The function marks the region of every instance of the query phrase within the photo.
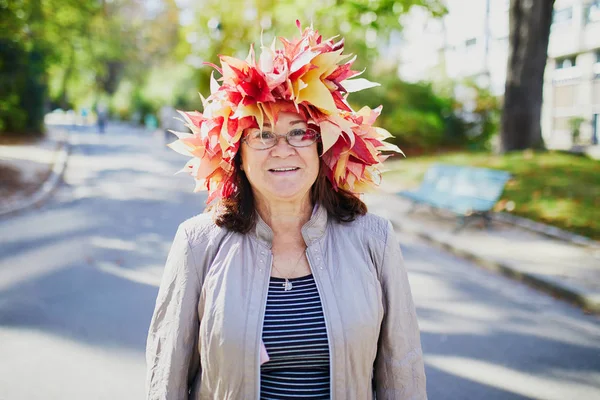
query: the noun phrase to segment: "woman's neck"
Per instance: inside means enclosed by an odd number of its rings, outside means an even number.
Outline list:
[[[269,201],[256,195],[256,209],[261,218],[268,224],[276,237],[286,236],[289,238],[290,236],[301,237],[301,228],[310,218],[312,214],[313,208],[309,195],[297,202],[291,202]]]

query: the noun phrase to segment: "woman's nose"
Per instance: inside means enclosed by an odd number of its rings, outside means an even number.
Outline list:
[[[282,157],[284,156],[288,156],[294,153],[294,148],[288,143],[285,135],[278,135],[276,138],[276,143],[272,150],[272,154],[278,156]]]

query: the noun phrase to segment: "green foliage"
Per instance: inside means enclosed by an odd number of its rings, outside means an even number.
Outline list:
[[[371,77],[374,81],[379,82],[381,86],[350,95],[349,99],[355,108],[366,105],[372,108],[382,105],[383,109],[378,124],[388,130],[395,137],[391,140],[402,148],[416,148],[428,151],[441,146],[466,146],[470,148],[487,148],[491,137],[497,132],[499,120],[500,107],[497,99],[486,90],[479,88],[473,81],[466,81],[459,84],[453,84],[441,89],[430,83],[410,83],[401,81],[390,71],[380,76]],[[459,101],[455,93],[460,85],[462,94],[468,94],[467,101]]]
[[[24,76],[21,72],[26,63],[27,53],[20,43],[11,41],[6,39],[0,39],[0,47],[2,50],[2,56],[0,59],[0,93],[3,93],[0,97],[0,131],[5,131],[14,132],[25,126],[27,119],[26,111],[20,107],[22,97],[20,94],[24,92],[25,81]]]
[[[393,141],[401,147],[412,146],[428,148],[438,145],[443,142],[445,131],[444,115],[450,115],[452,111],[451,104],[449,100],[435,94],[431,85],[423,83],[413,84],[401,81],[392,74],[388,74],[377,81],[382,84],[379,87],[352,94],[349,99],[356,109],[360,105],[367,105],[372,108],[383,105],[383,112],[377,123],[391,132],[394,137]]]
[[[457,86],[461,88],[464,96],[456,100],[454,109],[455,115],[458,116],[457,124],[452,131],[453,133],[450,143],[453,144],[465,145],[472,150],[479,149],[489,150],[491,138],[498,133],[500,124],[501,110],[500,100],[487,89],[479,87],[472,78],[453,84],[455,93]]]
[[[115,0],[109,1],[87,0],[68,1],[60,0],[0,0],[0,86],[2,93],[0,104],[0,131],[23,132],[41,132],[45,102],[52,107],[75,108],[82,106],[90,107],[102,93],[115,94],[122,79],[128,78],[138,86],[145,82],[148,71],[174,53],[180,40],[179,13],[175,0],[158,0],[151,3],[135,0]]]
[[[369,67],[378,54],[379,46],[386,43],[392,30],[401,30],[398,17],[407,12],[413,7],[424,7],[436,16],[444,14],[446,10],[442,0],[355,0],[351,1],[331,0],[257,0],[251,3],[243,0],[233,0],[225,2],[218,0],[205,0],[198,11],[196,23],[186,28],[183,35],[192,35],[191,54],[202,60],[218,64],[218,54],[226,54],[245,59],[251,42],[259,51],[261,35],[263,44],[269,46],[276,36],[298,37],[299,33],[294,21],[298,19],[304,28],[312,24],[326,38],[341,35],[345,38],[346,52],[359,55],[354,66],[358,70]],[[201,93],[208,93],[208,82],[205,67],[198,70],[197,83]]]
[[[394,30],[398,31],[402,29],[399,20],[400,16],[407,13],[414,7],[421,7],[427,10],[434,16],[443,16],[447,11],[443,0],[381,0],[323,1],[315,0],[309,10],[313,10],[312,15],[308,15],[307,21],[314,20],[317,28],[327,37],[340,34],[344,36],[347,50],[352,53],[359,55],[355,66],[360,69],[371,67],[372,60],[378,56],[378,46],[388,42],[390,33]]]
[[[38,49],[25,50],[21,43],[17,43],[4,39],[0,39],[0,48],[2,48],[2,56],[0,60],[0,91],[2,95],[0,99],[0,130],[15,134],[22,132],[30,134],[40,133],[42,131],[43,107],[45,88],[43,77],[43,53]]]
[[[199,67],[199,61],[218,62],[218,54],[231,54],[244,59],[252,40],[258,50],[261,31],[264,45],[269,45],[275,36],[297,36],[296,18],[306,26],[312,22],[325,38],[340,34],[345,36],[347,52],[357,54],[356,70],[369,67],[392,30],[400,30],[399,16],[415,7],[425,7],[435,16],[445,12],[442,0],[305,0],[256,0],[250,3],[244,0],[207,0],[198,5],[192,3],[193,22],[182,26],[179,22],[180,11],[175,0],[158,0],[151,2],[136,0],[67,0],[0,0],[0,42],[11,44],[0,47],[2,98],[0,102],[0,131],[9,129],[16,131],[40,130],[44,102],[52,107],[71,108],[92,107],[100,96],[106,94],[112,97],[110,108],[114,115],[123,118],[154,112],[165,102],[193,109],[199,107],[198,92],[207,94],[211,67]],[[435,107],[427,116],[408,110],[404,116],[396,116],[396,123],[412,127],[412,131],[426,131],[439,138],[441,126]]]
[[[134,119],[139,122],[138,117],[150,114],[156,114],[161,107],[166,104],[172,105],[180,109],[192,109],[197,108],[200,101],[198,94],[194,90],[190,90],[190,82],[193,82],[194,71],[191,67],[184,64],[163,64],[153,68],[147,73],[144,81],[140,84],[128,78],[121,81],[117,90],[110,100],[110,108],[114,116],[124,120],[130,120]]]
[[[31,40],[32,35],[39,31],[40,22],[43,16],[39,2],[29,1],[21,1],[9,2],[0,0],[0,92],[2,96],[0,103],[0,132],[7,132],[11,134],[18,134],[24,132],[28,134],[38,134],[42,132],[43,118],[43,108],[46,85],[44,72],[46,64],[47,46],[43,43]]]
[[[184,26],[179,25],[180,10],[174,0],[159,0],[151,2],[136,0],[99,1],[95,0],[0,0],[0,40],[15,44],[19,48],[1,47],[1,60],[15,60],[13,67],[2,64],[3,97],[0,103],[0,130],[39,130],[44,99],[53,107],[69,108],[90,107],[103,92],[115,97],[110,108],[116,115],[125,118],[137,113],[153,112],[164,103],[174,103],[191,108],[198,108],[197,91],[207,95],[211,68],[198,66],[198,60],[218,63],[218,54],[232,54],[244,59],[251,41],[258,47],[262,31],[264,44],[269,45],[275,36],[299,35],[294,22],[297,18],[306,26],[312,21],[325,38],[342,33],[346,38],[347,51],[357,53],[360,57],[354,67],[362,69],[377,55],[378,45],[384,43],[391,31],[401,29],[397,18],[412,7],[426,7],[436,16],[445,12],[442,0],[355,0],[351,1],[317,0],[256,0],[250,3],[244,0],[207,0],[196,6],[192,4],[195,22]],[[420,123],[435,130],[438,125],[432,117]],[[196,59],[193,73],[189,63],[182,63],[191,56]],[[180,72],[176,64],[185,64],[187,70]]]
[[[136,107],[134,104],[134,95],[139,98],[139,88],[136,92],[136,88],[131,80],[122,80],[117,90],[111,100],[111,106],[112,114],[122,120],[128,120],[132,118],[132,115],[135,111]]]
[[[572,140],[574,144],[578,142],[580,137],[581,129],[581,125],[585,122],[585,118],[581,117],[577,116],[579,117],[573,117],[569,119],[568,123],[571,131],[572,139]]]

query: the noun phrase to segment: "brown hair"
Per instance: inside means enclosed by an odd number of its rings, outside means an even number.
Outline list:
[[[234,160],[236,190],[232,196],[221,200],[209,209],[215,211],[215,223],[219,226],[240,233],[248,233],[256,225],[257,215],[251,186],[245,174],[241,169],[241,151],[238,151]],[[326,209],[330,217],[339,222],[351,222],[358,216],[367,214],[367,207],[364,202],[351,192],[339,188],[334,190],[332,184],[323,172],[325,168],[322,160],[320,160],[319,174],[311,189],[311,200],[313,204],[318,204]],[[319,154],[323,153],[320,141],[318,147]]]

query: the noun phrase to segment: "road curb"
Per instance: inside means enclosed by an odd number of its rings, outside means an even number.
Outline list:
[[[579,246],[595,248],[596,249],[600,249],[600,242],[589,238],[566,231],[556,227],[538,222],[525,218],[502,212],[491,213],[493,219],[499,222],[510,224],[544,235],[548,237],[566,241]]]
[[[69,138],[70,132],[65,130],[63,137],[58,143],[55,159],[49,176],[35,192],[25,200],[22,199],[15,201],[0,209],[0,218],[7,217],[21,212],[33,207],[42,205],[50,196],[59,185],[65,172],[70,151],[70,145]]]
[[[450,243],[435,237],[425,232],[408,229],[396,220],[391,220],[393,226],[400,231],[415,235],[438,247],[450,252],[459,257],[473,261],[476,265],[500,274],[511,279],[522,282],[529,286],[575,305],[587,312],[600,314],[600,293],[591,293],[582,288],[567,284],[567,283],[547,277],[529,273],[520,270],[509,263],[492,260],[483,257],[467,250],[454,246]]]

